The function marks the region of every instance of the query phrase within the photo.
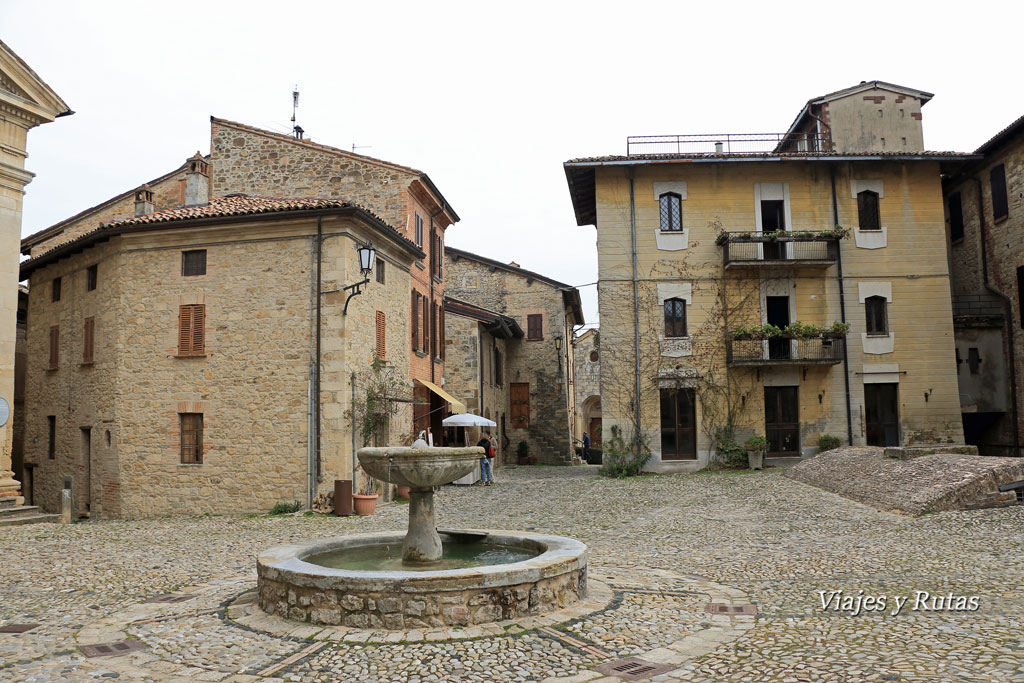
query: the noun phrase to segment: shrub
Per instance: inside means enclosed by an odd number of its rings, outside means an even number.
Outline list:
[[[525,459],[529,457],[529,446],[527,441],[521,440],[517,446],[517,457],[521,459]]]
[[[616,424],[611,427],[611,438],[605,441],[603,445],[601,474],[606,477],[621,478],[638,475],[650,459],[652,455],[646,437],[641,433],[624,436],[621,430]]]
[[[291,503],[278,503],[273,506],[269,513],[271,515],[278,515],[289,514],[297,512],[302,508],[302,504],[298,500]]]
[[[819,452],[823,452],[835,449],[843,445],[843,441],[838,437],[828,434],[822,434],[818,440]]]
[[[746,450],[751,451],[760,451],[764,452],[768,446],[768,442],[766,437],[757,435],[759,436],[753,436],[744,443]]]
[[[732,428],[727,426],[716,427],[715,434],[715,453],[719,464],[727,466],[745,466],[747,461],[744,447],[736,441]]]

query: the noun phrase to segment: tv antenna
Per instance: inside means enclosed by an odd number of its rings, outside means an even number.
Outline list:
[[[296,139],[303,139],[304,130],[296,122],[296,112],[299,101],[299,92],[298,85],[295,85],[292,93],[293,103],[293,113],[291,118],[292,128],[292,133]]]
[[[373,147],[368,145],[357,146],[354,141],[351,147],[351,152],[355,153],[357,149],[369,148]]]

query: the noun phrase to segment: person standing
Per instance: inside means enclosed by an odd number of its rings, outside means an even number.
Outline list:
[[[590,464],[590,451],[591,441],[590,437],[587,432],[583,432],[583,446],[582,453],[584,461],[588,464]]]
[[[484,449],[484,454],[480,461],[481,473],[481,480],[484,486],[491,486],[493,482],[491,461],[494,456],[494,450],[490,441],[490,434],[484,431],[479,442],[476,445]]]

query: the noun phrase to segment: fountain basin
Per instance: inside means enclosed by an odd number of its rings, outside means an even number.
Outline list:
[[[473,471],[485,451],[480,447],[430,447],[426,448],[390,447],[367,447],[359,449],[358,458],[364,470],[377,479],[416,489],[425,489],[445,484],[460,478]]]
[[[323,625],[339,625],[363,629],[401,629],[448,626],[459,627],[536,615],[568,606],[586,597],[587,555],[585,544],[567,537],[504,531],[489,531],[486,541],[538,553],[535,557],[520,562],[443,570],[397,571],[372,571],[335,569],[307,562],[306,558],[368,545],[393,544],[400,547],[405,537],[402,533],[364,534],[275,547],[260,554],[257,560],[259,606],[266,612],[297,621]],[[457,542],[454,537],[442,533],[444,544]]]

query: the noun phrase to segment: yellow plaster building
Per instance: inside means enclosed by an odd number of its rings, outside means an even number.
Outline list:
[[[35,175],[25,169],[28,130],[38,125],[52,121],[57,117],[73,113],[58,95],[22,60],[4,43],[0,41],[0,506],[18,505],[24,500],[12,469],[12,447],[13,425],[10,413],[14,403],[15,350],[17,329],[19,249],[24,189]]]
[[[684,472],[705,466],[715,451],[721,428],[731,423],[740,442],[754,434],[767,436],[770,457],[800,457],[816,453],[818,438],[826,433],[855,444],[890,445],[962,444],[940,171],[969,159],[969,155],[901,150],[856,150],[855,142],[872,136],[846,131],[835,144],[830,130],[816,130],[809,146],[799,118],[789,132],[773,136],[682,136],[629,139],[629,155],[574,159],[564,164],[578,224],[597,226],[601,333],[601,400],[605,442],[614,424],[628,434],[638,426],[654,453],[647,469]],[[875,82],[847,96],[870,106],[887,98],[906,97],[907,89]]]

